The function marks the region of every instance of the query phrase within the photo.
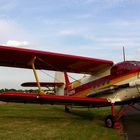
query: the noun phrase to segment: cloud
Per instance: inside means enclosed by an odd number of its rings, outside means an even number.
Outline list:
[[[0,19],[0,35],[1,41],[7,42],[5,41],[10,40],[14,40],[12,39],[16,40],[20,40],[24,39],[28,37],[27,32],[24,28],[20,26],[12,20]]]
[[[88,4],[95,3],[102,4],[106,4],[112,6],[110,5],[114,6],[124,3],[136,3],[140,1],[138,0],[131,0],[133,1],[127,0],[101,0],[103,1],[95,0],[85,0],[84,2]]]
[[[70,29],[66,28],[68,29],[63,29],[59,31],[57,31],[56,35],[61,36],[75,36],[76,35],[81,36],[82,31],[83,32],[80,28],[78,29],[79,28],[75,29],[77,28],[73,29],[72,28]]]
[[[0,44],[13,46],[18,47],[26,47],[36,49],[38,49],[40,45],[40,41],[38,37],[38,36],[35,35],[35,33],[28,30],[22,26],[20,25],[16,22],[12,20],[4,19],[0,19]]]
[[[58,34],[63,36],[68,35],[75,35],[77,33],[75,31],[71,30],[63,30],[58,33]]]
[[[4,1],[2,2],[1,0],[0,5],[0,11],[2,12],[6,12],[6,13],[13,10],[17,7],[18,3],[17,0],[12,0],[14,1],[10,1],[6,2]]]
[[[8,46],[21,47],[25,47],[29,46],[29,42],[27,41],[18,41],[14,40],[10,40],[8,41],[7,41],[6,45]]]

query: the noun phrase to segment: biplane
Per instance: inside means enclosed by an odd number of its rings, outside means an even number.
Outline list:
[[[111,106],[111,113],[106,117],[105,122],[105,126],[111,128],[119,128],[119,121],[121,117],[126,112],[131,108],[135,108],[134,103],[140,103],[140,61],[125,61],[115,64],[112,61],[78,56],[49,52],[19,48],[4,46],[0,46],[0,66],[9,67],[28,69],[32,69],[35,77],[36,82],[27,82],[22,84],[22,86],[29,87],[38,87],[39,93],[33,93],[11,92],[4,92],[0,93],[0,100],[7,102],[29,103],[48,104],[52,105],[57,104],[65,105],[65,111],[68,112],[69,110],[69,106],[99,107]],[[36,70],[43,70],[41,69],[56,71],[56,78],[54,82],[40,82]],[[84,76],[82,79],[70,82],[69,78],[68,73],[73,73],[88,74],[88,76]],[[42,87],[48,87],[54,94],[47,94],[43,91]],[[115,105],[121,105],[120,109],[118,113],[115,112]]]

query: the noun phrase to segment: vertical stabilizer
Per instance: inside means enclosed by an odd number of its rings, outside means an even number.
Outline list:
[[[65,79],[64,72],[55,72],[55,81],[53,82],[63,82],[64,84],[60,86],[56,86],[55,91],[57,95],[64,95],[65,83]]]

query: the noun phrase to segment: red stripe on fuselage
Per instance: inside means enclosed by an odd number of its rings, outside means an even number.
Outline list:
[[[76,94],[85,90],[87,90],[91,88],[100,88],[98,89],[105,87],[110,86],[112,82],[113,81],[114,81],[120,78],[128,75],[128,76],[132,74],[137,74],[135,73],[139,72],[139,70],[135,70],[131,71],[125,74],[117,75],[119,76],[109,75],[104,77],[90,82],[82,85],[78,87],[71,90],[69,91],[75,90],[73,94],[69,94],[72,95],[76,95]]]

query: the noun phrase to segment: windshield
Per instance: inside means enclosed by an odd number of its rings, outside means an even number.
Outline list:
[[[136,61],[124,61],[126,62],[122,62],[117,64],[113,66],[111,70],[111,74],[115,75],[114,74],[116,75],[126,73],[133,69],[135,69],[139,67],[140,67],[140,62]]]

